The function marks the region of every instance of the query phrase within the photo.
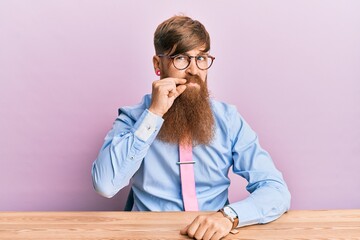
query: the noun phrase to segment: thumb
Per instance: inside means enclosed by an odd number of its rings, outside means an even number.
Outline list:
[[[190,225],[187,225],[186,227],[180,230],[180,234],[183,235],[187,235],[187,231]]]
[[[185,91],[186,87],[185,85],[181,85],[177,86],[175,91],[173,90],[169,93],[168,97],[170,98],[174,98],[172,99],[174,100],[181,94]]]
[[[176,97],[183,93],[186,89],[186,85],[180,85],[176,87],[177,95]]]

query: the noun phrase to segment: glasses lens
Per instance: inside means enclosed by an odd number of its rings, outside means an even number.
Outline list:
[[[184,55],[179,55],[177,56],[173,59],[174,66],[176,67],[176,68],[181,70],[187,68],[190,63],[190,58],[188,56]]]
[[[211,65],[212,61],[211,57],[210,59],[207,55],[199,55],[197,56],[196,57],[196,62],[198,67],[203,70],[208,69]]]

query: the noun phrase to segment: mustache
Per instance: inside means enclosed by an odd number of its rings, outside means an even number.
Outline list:
[[[200,85],[201,85],[202,82],[201,78],[197,75],[188,75],[184,78],[188,81],[185,83],[196,83]]]

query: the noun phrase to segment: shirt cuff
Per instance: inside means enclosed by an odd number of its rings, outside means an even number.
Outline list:
[[[153,136],[154,138],[157,134],[162,125],[164,120],[159,116],[151,112],[146,109],[140,117],[139,119],[134,126],[135,132],[135,136],[139,139],[144,142],[146,142]]]
[[[260,223],[260,218],[261,218],[258,212],[258,210],[254,204],[251,200],[251,198],[247,198],[243,200],[239,202],[238,202],[228,205],[230,207],[237,213],[239,221],[239,223],[237,227],[241,227]]]

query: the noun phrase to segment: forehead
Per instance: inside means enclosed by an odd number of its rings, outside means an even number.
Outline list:
[[[186,54],[193,56],[194,55],[203,54],[208,52],[205,52],[205,47],[203,46],[201,46],[186,52]]]

